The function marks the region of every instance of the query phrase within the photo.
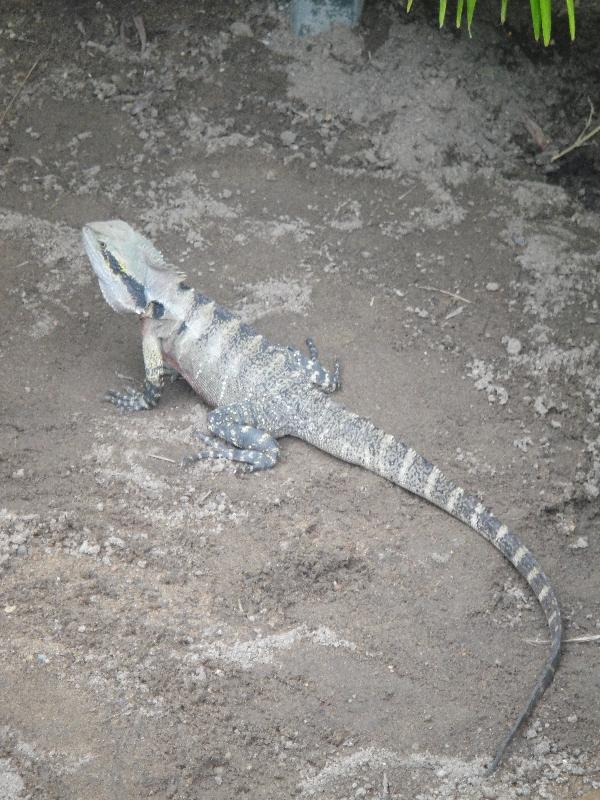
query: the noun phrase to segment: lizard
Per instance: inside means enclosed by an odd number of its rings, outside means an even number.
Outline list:
[[[274,344],[221,305],[190,287],[181,273],[169,266],[151,241],[120,220],[89,223],[82,228],[83,244],[105,300],[116,312],[137,314],[142,324],[142,346],[145,374],[143,388],[108,392],[105,398],[121,409],[139,411],[156,407],[168,376],[181,375],[212,410],[207,415],[209,434],[196,434],[206,447],[183,461],[222,458],[243,463],[248,471],[271,469],[279,457],[279,438],[292,435],[347,463],[361,466],[435,505],[474,530],[501,552],[530,586],[545,615],[551,638],[548,654],[522,710],[499,743],[486,771],[493,772],[502,760],[504,753],[552,681],[559,662],[562,630],[560,608],[555,591],[536,558],[511,529],[486,508],[481,501],[445,476],[440,469],[398,438],[377,428],[371,421],[335,402],[330,395],[341,385],[339,363],[330,371],[321,364],[314,341],[307,340],[308,356],[294,348]]]

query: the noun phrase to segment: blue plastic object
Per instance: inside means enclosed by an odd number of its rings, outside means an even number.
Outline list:
[[[359,24],[364,0],[292,0],[291,7],[291,28],[293,33],[298,36],[313,35],[329,30],[335,23],[353,27]]]

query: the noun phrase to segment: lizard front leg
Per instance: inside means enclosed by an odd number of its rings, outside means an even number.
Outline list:
[[[321,390],[327,393],[332,393],[338,390],[341,384],[340,375],[340,361],[335,359],[333,373],[323,367],[319,360],[318,350],[314,341],[312,338],[306,338],[306,344],[310,356],[310,360],[306,362],[306,370],[311,382],[315,383]]]
[[[259,419],[251,403],[241,403],[216,408],[208,414],[208,427],[213,436],[197,433],[197,437],[207,445],[206,449],[184,459],[183,463],[187,464],[206,459],[221,458],[245,463],[250,471],[268,469],[274,466],[279,454],[279,447],[276,439],[261,426],[266,420]]]
[[[312,338],[307,338],[306,343],[310,358],[306,358],[300,351],[292,347],[288,348],[293,355],[298,365],[309,380],[325,393],[333,393],[341,386],[340,375],[340,362],[336,359],[334,364],[334,368],[332,372],[323,366],[319,360],[318,350]]]
[[[142,345],[145,373],[145,378],[142,391],[131,388],[121,391],[110,391],[105,394],[104,399],[123,409],[133,411],[147,410],[156,406],[159,401],[166,377],[172,371],[164,364],[161,341],[144,319],[142,338]]]

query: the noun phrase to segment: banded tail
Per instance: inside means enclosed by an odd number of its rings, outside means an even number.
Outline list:
[[[359,465],[401,487],[429,501],[470,527],[496,547],[525,579],[538,600],[545,614],[551,638],[550,652],[523,709],[497,748],[494,758],[487,766],[489,772],[494,771],[521,726],[533,711],[546,688],[551,684],[559,662],[562,630],[559,604],[553,588],[537,560],[512,531],[491,513],[474,497],[445,477],[440,470],[417,453],[412,448],[379,429],[368,420],[350,411],[321,395],[316,395],[301,432],[296,435],[322,450],[347,462]]]

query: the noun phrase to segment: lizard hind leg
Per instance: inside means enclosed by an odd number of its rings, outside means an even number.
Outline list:
[[[254,471],[268,469],[274,466],[279,454],[279,446],[276,439],[271,434],[259,427],[251,408],[242,404],[216,408],[208,414],[208,428],[212,435],[197,433],[196,435],[207,447],[195,454],[184,459],[183,463],[187,464],[206,459],[221,458],[245,463],[248,471]]]

